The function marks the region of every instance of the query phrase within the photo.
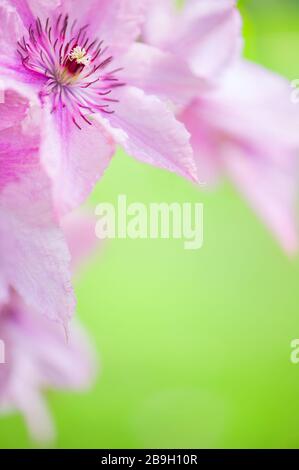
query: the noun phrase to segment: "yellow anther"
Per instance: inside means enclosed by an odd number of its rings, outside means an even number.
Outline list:
[[[80,46],[76,46],[69,54],[69,58],[72,62],[73,61],[75,60],[77,64],[81,64],[85,66],[89,64],[90,60],[90,57],[86,52],[85,48],[81,48]]]

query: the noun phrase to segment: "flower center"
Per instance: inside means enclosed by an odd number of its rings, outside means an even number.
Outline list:
[[[70,61],[74,61],[78,64],[88,65],[91,58],[88,55],[85,49],[86,48],[81,48],[80,46],[76,46],[71,52],[69,55],[69,57]]]
[[[85,49],[79,46],[77,46],[73,48],[73,49],[69,54],[66,60],[65,65],[70,74],[76,75],[76,74],[81,72],[84,68],[84,67],[89,65],[91,58],[87,53]]]
[[[89,124],[91,124],[88,116],[95,113],[112,113],[111,104],[118,102],[113,97],[113,89],[123,85],[115,75],[122,69],[109,70],[113,58],[108,52],[108,47],[103,47],[103,42],[96,39],[90,40],[88,36],[88,25],[76,29],[77,20],[69,25],[69,17],[60,15],[52,24],[48,18],[44,25],[38,17],[28,30],[28,35],[18,42],[18,51],[23,65],[27,71],[35,76],[43,79],[40,94],[41,99],[49,96],[52,101],[52,112],[66,109],[70,114],[74,123],[81,129],[78,120],[82,119]]]

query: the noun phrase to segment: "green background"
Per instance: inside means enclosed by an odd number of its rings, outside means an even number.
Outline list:
[[[144,447],[299,447],[299,366],[290,362],[290,340],[299,337],[299,261],[288,259],[230,184],[226,182],[215,191],[203,193],[174,175],[141,164],[119,152],[91,198],[92,205],[104,201],[116,202],[118,194],[126,194],[129,202],[165,202],[180,201],[203,202],[205,209],[205,245],[200,251],[187,251],[182,248],[182,242],[165,240],[149,241],[116,240],[109,242],[76,283],[79,316],[93,336],[101,360],[101,372],[92,390],[81,394],[49,392],[49,401],[58,428],[57,447],[135,448]],[[287,0],[250,0],[241,2],[246,42],[245,49],[246,56],[291,78],[299,78],[299,2]],[[20,415],[11,415],[0,420],[0,447],[34,447]]]

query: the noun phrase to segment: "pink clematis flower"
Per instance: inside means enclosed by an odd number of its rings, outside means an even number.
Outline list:
[[[60,227],[53,207],[51,182],[40,162],[40,127],[34,116],[38,103],[12,90],[7,90],[4,95],[4,103],[0,104],[0,303],[8,302],[11,289],[17,293],[29,307],[62,324],[66,327],[74,312],[75,302],[71,281],[70,256],[63,232]]]
[[[182,11],[175,10],[173,0],[150,0],[143,32],[144,41],[167,52],[188,67],[193,76],[202,77],[210,86],[200,86],[187,103],[178,102],[177,115],[192,135],[191,141],[201,179],[206,183],[215,184],[222,173],[227,174],[287,252],[292,253],[298,249],[298,236],[296,216],[299,140],[299,108],[291,104],[289,83],[280,76],[242,59],[240,53],[242,44],[240,30],[241,23],[235,0],[187,0]],[[169,87],[165,86],[155,90],[159,96],[173,100],[175,83],[173,77],[169,76]],[[135,58],[131,53],[127,66],[134,67]],[[178,89],[180,95],[184,85],[182,81]],[[163,85],[167,83],[165,75]]]
[[[38,99],[42,114],[41,118],[42,136],[41,157],[43,165],[53,182],[54,199],[60,213],[64,213],[80,204],[90,192],[94,184],[103,173],[115,151],[115,144],[120,143],[128,153],[140,160],[177,173],[192,180],[197,180],[197,172],[188,133],[182,123],[177,121],[169,107],[157,97],[147,93],[152,93],[151,87],[137,88],[130,79],[130,69],[121,70],[124,55],[129,52],[140,32],[147,0],[50,0],[46,2],[41,0],[0,0],[0,72],[4,89],[10,87],[28,92]]]

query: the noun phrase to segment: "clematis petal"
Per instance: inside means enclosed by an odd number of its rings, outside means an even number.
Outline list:
[[[118,90],[119,102],[114,113],[109,118],[110,125],[116,130],[115,137],[128,153],[143,162],[177,173],[182,176],[194,181],[198,181],[198,176],[196,167],[193,157],[193,152],[189,141],[190,136],[183,125],[175,119],[173,114],[164,103],[154,96],[147,96],[138,88],[126,86]]]
[[[0,194],[2,194],[4,189],[11,183],[17,183],[22,177],[38,167],[39,161],[38,153],[39,145],[39,132],[31,121],[29,129],[27,126],[28,121],[26,118],[30,111],[30,103],[25,97],[12,90],[7,89],[4,93],[4,103],[0,104],[0,115],[2,119],[0,126],[0,160],[1,164],[0,181]]]
[[[48,18],[52,18],[61,4],[61,0],[6,0],[14,7],[22,20],[25,27],[27,28],[34,23],[37,17],[38,17],[43,21]]]
[[[82,25],[88,24],[90,33],[104,41],[105,45],[112,51],[113,55],[124,52],[139,35],[144,17],[143,14],[146,6],[147,0],[100,0],[87,0],[83,2],[80,0],[64,0],[62,6],[62,13],[69,13],[73,16],[75,11],[78,19]]]
[[[186,104],[191,100],[194,95],[203,91],[207,88],[206,82],[194,76],[185,62],[176,56],[167,52],[163,52],[157,48],[140,43],[135,43],[130,48],[128,52],[123,58],[121,62],[124,70],[124,79],[127,84],[143,89],[148,94],[154,94],[165,99],[169,99],[181,106]]]
[[[52,202],[52,190],[49,179],[41,167],[39,159],[40,140],[39,129],[31,119],[22,119],[22,114],[26,109],[26,102],[14,92],[6,91],[7,102],[0,105],[1,112],[6,114],[5,129],[0,131],[0,247],[1,269],[7,284],[12,287],[34,308],[42,308],[43,314],[54,320],[59,321],[65,325],[72,315],[74,310],[74,299],[69,268],[69,253],[62,233],[57,224]],[[14,96],[16,105],[22,100],[22,105],[16,114],[13,104]],[[13,127],[7,127],[9,119],[14,120]],[[27,106],[29,110],[29,101]]]
[[[3,92],[3,101],[0,105],[0,132],[11,127],[13,127],[16,122],[19,122],[24,120],[29,109],[29,104],[27,99],[18,94],[11,90],[7,90],[7,93]],[[3,173],[1,178],[3,180]]]
[[[93,120],[91,126],[82,120],[82,130],[77,127],[68,113],[63,108],[57,109],[55,113],[52,113],[47,105],[44,110],[43,123],[42,161],[53,183],[54,198],[58,211],[63,214],[76,207],[84,201],[104,172],[110,161],[115,149],[113,140],[104,127],[100,125],[97,121]]]
[[[40,103],[39,96],[40,88],[45,84],[45,80],[41,75],[37,76],[33,76],[27,72],[25,68],[15,63],[6,64],[0,60],[0,105],[3,101],[3,97],[5,90],[13,90],[20,95],[27,97],[28,101],[37,108],[40,108]]]
[[[206,122],[204,118],[205,107],[206,105],[205,101],[198,98],[183,109],[181,113],[178,114],[178,119],[184,124],[191,135],[191,143],[194,153],[194,159],[197,165],[198,171],[201,176],[203,184],[203,189],[210,189],[218,183],[222,169],[222,165],[221,156],[219,150],[219,137],[213,125],[208,121]]]
[[[17,0],[21,3],[27,3],[29,8],[31,11],[34,17],[35,18],[39,17],[42,20],[46,20],[47,18],[51,18],[57,13],[57,9],[62,5],[63,0]],[[13,0],[14,3],[16,0]]]
[[[1,241],[0,245],[2,269],[9,284],[26,299],[30,306],[41,309],[42,313],[51,319],[59,321],[65,325],[72,316],[74,309],[74,298],[71,283],[69,268],[70,261],[68,251],[62,234],[52,217],[52,208],[49,202],[51,195],[51,191],[46,179],[40,171],[32,171],[29,175],[24,176],[18,182],[9,184],[0,194],[0,212],[1,216],[0,229],[0,235]],[[32,188],[32,180],[37,181]]]
[[[3,275],[3,273],[1,273],[0,276],[0,311],[1,311],[1,307],[8,301],[9,297],[9,288],[5,279]],[[1,313],[0,314],[1,316]]]
[[[17,42],[25,33],[25,28],[21,18],[12,2],[10,2],[7,0],[1,0],[0,5],[0,61],[5,61],[5,63],[9,63],[16,62],[17,58],[16,46]]]

